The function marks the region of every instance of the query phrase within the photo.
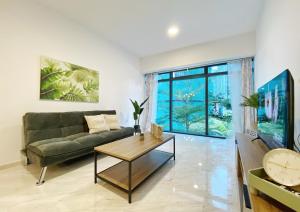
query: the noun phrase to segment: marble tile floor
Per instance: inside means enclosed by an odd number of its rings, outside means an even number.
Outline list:
[[[156,211],[169,212],[176,212],[183,211],[187,212],[216,211],[240,211],[235,163],[235,148],[233,139],[224,139],[208,138],[197,136],[182,135],[176,134],[176,161],[171,160],[133,192],[132,204],[127,203],[127,194],[110,185],[100,181],[95,185],[93,181],[93,155],[88,156],[48,168],[46,176],[46,182],[41,186],[34,185],[39,174],[39,169],[33,165],[26,166],[18,165],[0,171],[0,212],[53,212],[75,212],[79,211],[94,212],[125,212],[129,211],[136,212],[152,212]],[[99,170],[105,169],[119,160],[101,155],[98,160]],[[166,150],[172,150],[172,141],[160,148]]]

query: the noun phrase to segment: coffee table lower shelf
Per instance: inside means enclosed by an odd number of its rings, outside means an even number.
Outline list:
[[[173,153],[157,150],[153,150],[148,153],[137,159],[131,162],[131,176],[130,173],[129,162],[125,161],[122,161],[96,174],[98,179],[99,178],[106,182],[118,187],[127,192],[131,192],[136,188],[151,175],[173,157],[175,157]],[[131,186],[128,184],[131,178]]]

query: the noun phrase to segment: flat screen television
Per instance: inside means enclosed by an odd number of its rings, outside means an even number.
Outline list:
[[[258,129],[258,137],[263,140],[266,145],[271,149],[278,148],[284,148],[293,149],[294,143],[294,81],[292,76],[288,69],[280,74],[270,81],[258,89],[259,99],[259,107],[257,111]]]

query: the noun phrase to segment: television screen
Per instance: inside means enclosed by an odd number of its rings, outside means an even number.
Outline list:
[[[272,80],[267,83],[258,89],[259,99],[259,107],[257,112],[258,124],[258,136],[266,143],[269,148],[286,148],[293,149],[294,139],[294,114],[293,79],[289,71],[286,70]]]

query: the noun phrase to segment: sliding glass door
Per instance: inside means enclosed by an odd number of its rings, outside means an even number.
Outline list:
[[[157,123],[162,126],[163,126],[165,132],[166,131],[170,131],[170,81],[166,81],[158,83],[158,88],[157,103],[156,122]]]
[[[157,111],[156,122],[164,127],[164,131],[208,136],[219,137],[226,137],[230,135],[231,131],[231,115],[230,93],[228,87],[227,64],[220,64],[218,65],[202,67],[165,73],[159,75],[158,80]]]
[[[205,135],[205,125],[206,115],[205,110],[206,106],[205,99],[205,78],[197,78],[193,79],[181,79],[173,81],[172,100],[172,131],[175,132],[198,134]]]

